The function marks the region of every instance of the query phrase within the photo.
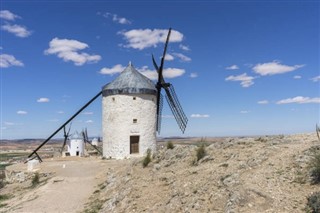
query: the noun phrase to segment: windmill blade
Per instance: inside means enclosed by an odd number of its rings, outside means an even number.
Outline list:
[[[178,100],[174,91],[175,90],[170,89],[170,88],[172,85],[169,87],[165,87],[166,94],[166,98],[172,112],[176,120],[179,127],[184,134],[187,124],[188,120],[184,112],[183,111],[181,106]]]
[[[152,59],[154,67],[155,68],[157,72],[159,72],[159,68],[154,58],[153,53],[152,55]]]
[[[63,151],[67,141],[69,135],[70,127],[68,133],[66,131],[65,125],[63,128],[64,134],[64,140],[60,153],[61,155]]]
[[[159,109],[159,113],[157,115],[157,131],[159,135],[161,128],[162,113],[163,103],[163,97],[160,92],[160,96]]]
[[[87,128],[85,128],[85,137],[87,142],[89,142],[88,133],[87,132]]]
[[[187,116],[185,114],[179,101],[174,88],[172,84],[171,83],[169,88],[171,92],[171,94],[173,98],[177,104],[177,106],[179,110],[180,111],[183,118],[186,122],[187,125],[188,120]]]
[[[171,28],[169,28],[168,34],[166,40],[165,47],[163,53],[163,55],[161,59],[161,62],[158,75],[159,75],[158,78],[159,76],[158,80],[162,77],[162,73],[164,62],[167,49],[167,47],[168,45],[171,32]]]

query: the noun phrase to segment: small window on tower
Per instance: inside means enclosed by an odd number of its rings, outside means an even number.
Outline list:
[[[136,97],[133,97],[133,100],[136,100]]]
[[[115,101],[115,98],[113,96],[112,101]]]
[[[137,119],[133,119],[133,123],[137,123]]]

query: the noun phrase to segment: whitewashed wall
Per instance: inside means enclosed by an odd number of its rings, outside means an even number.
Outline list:
[[[70,154],[70,156],[76,156],[76,152],[78,151],[79,152],[79,156],[83,156],[84,154],[84,141],[81,139],[70,139],[72,140],[68,141],[67,147],[68,151]]]
[[[130,136],[140,135],[139,146],[139,155],[143,157],[149,147],[153,153],[156,149],[156,95],[140,94],[118,94],[109,96],[103,97],[102,102],[102,114],[103,156],[110,158],[122,159],[130,157]],[[137,123],[133,123],[133,119],[137,119]],[[132,99],[136,96],[136,100]]]

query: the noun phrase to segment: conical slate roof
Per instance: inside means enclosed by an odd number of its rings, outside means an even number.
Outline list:
[[[103,92],[103,96],[106,96],[118,94],[152,94],[156,95],[157,90],[153,82],[149,79],[136,70],[130,62],[129,64],[121,74],[114,80],[111,83],[107,84],[102,88]]]

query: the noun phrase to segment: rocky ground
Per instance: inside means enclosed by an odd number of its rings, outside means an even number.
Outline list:
[[[320,191],[320,185],[311,185],[310,172],[308,164],[314,152],[320,150],[320,144],[315,133],[284,136],[275,136],[235,138],[203,139],[194,140],[187,145],[175,144],[174,149],[167,149],[164,143],[153,157],[151,163],[143,169],[142,158],[118,161],[112,160],[100,160],[93,162],[99,164],[94,175],[89,176],[95,181],[91,188],[81,195],[81,199],[86,201],[81,207],[70,212],[231,212],[306,212],[305,208],[308,196],[314,192]],[[41,202],[49,206],[58,206],[52,201],[43,199],[53,191],[45,191],[47,183],[32,189],[34,194],[39,194],[32,201],[34,206]],[[19,196],[13,194],[13,198],[7,201],[3,211],[9,211],[14,207],[26,196],[26,192],[21,192]],[[200,144],[205,144],[206,156],[197,162],[196,151]],[[61,184],[68,179],[57,173],[46,182],[51,183],[59,179],[55,186]],[[70,198],[75,202],[79,201],[67,195],[70,189],[66,188],[69,184],[64,184],[65,193],[60,195],[62,199]],[[72,176],[74,182],[88,177],[83,175]],[[6,193],[15,184],[8,184],[0,194]],[[23,206],[30,206],[27,201],[17,209],[23,213]],[[55,212],[69,212],[62,208],[55,208]],[[43,206],[45,212],[50,212],[51,208]],[[81,194],[81,189],[72,195]],[[79,185],[79,190],[84,186]]]

